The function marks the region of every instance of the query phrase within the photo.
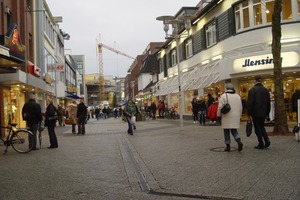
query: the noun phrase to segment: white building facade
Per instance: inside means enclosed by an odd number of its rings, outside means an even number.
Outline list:
[[[194,96],[205,96],[210,93],[216,98],[224,91],[224,83],[229,82],[233,83],[238,94],[246,101],[248,92],[253,85],[253,76],[257,75],[261,75],[264,81],[263,85],[274,92],[273,69],[273,58],[271,46],[272,40],[272,16],[274,4],[274,0],[246,0],[242,1],[234,0],[229,0],[223,1],[217,0],[213,0],[197,12],[196,17],[193,22],[189,37],[186,37],[186,31],[182,30],[179,42],[179,58],[181,74],[181,90],[184,91],[184,116],[192,114],[191,100]],[[287,104],[287,108],[290,108],[290,99],[296,88],[300,88],[300,0],[282,0],[283,4],[281,29],[282,33],[282,64],[284,76],[284,93]],[[176,44],[174,40],[165,43],[165,45],[158,54],[159,72],[159,81],[154,88],[154,94],[176,109],[179,107],[178,94],[178,77],[176,53]],[[182,14],[184,10],[180,10],[175,17],[177,18]]]

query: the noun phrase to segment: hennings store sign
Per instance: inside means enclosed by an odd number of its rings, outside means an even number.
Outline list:
[[[262,70],[273,69],[274,65],[273,60],[273,55],[271,54],[264,54],[266,55],[261,55],[257,56],[247,57],[234,60],[233,65],[233,69],[235,73],[240,73],[245,72]],[[282,62],[282,67],[297,67],[299,64],[300,59],[298,53],[294,52],[283,52],[282,54],[281,52]]]

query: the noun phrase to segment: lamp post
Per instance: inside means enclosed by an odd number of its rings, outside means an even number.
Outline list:
[[[176,45],[177,68],[178,74],[178,85],[179,103],[180,127],[181,134],[183,130],[183,114],[184,110],[183,97],[183,92],[181,89],[181,72],[180,68],[179,43],[179,39],[181,35],[179,35],[179,25],[184,22],[188,35],[186,36],[189,36],[189,31],[191,27],[191,19],[195,16],[191,15],[182,15],[177,19],[176,20],[174,16],[161,16],[156,18],[156,20],[161,21],[163,21],[164,29],[166,35],[165,38],[168,39],[175,39]],[[169,29],[169,25],[173,25],[172,26],[173,29],[172,34],[168,34]]]

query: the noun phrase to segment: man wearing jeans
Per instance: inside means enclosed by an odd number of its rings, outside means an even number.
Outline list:
[[[256,76],[255,79],[255,83],[253,87],[249,90],[248,95],[247,107],[248,113],[252,118],[254,126],[255,133],[257,137],[258,141],[258,145],[253,148],[257,149],[264,149],[270,146],[270,141],[265,129],[264,124],[265,120],[268,116],[270,112],[270,94],[267,88],[266,88],[262,85],[262,81],[260,76]]]

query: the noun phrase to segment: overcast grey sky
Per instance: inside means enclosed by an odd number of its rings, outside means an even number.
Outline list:
[[[151,42],[164,42],[164,34],[162,22],[156,20],[156,17],[163,15],[174,15],[183,7],[195,7],[200,0],[186,0],[182,1],[178,0],[87,0],[83,1],[75,0],[46,0],[53,16],[63,16],[63,23],[60,24],[60,28],[65,32],[70,34],[70,40],[65,42],[65,49],[72,49],[72,54],[77,55],[85,55],[86,67],[86,74],[99,73],[99,66],[98,57],[96,49],[96,40],[100,41],[105,44],[125,53],[133,57],[142,54],[146,47]],[[111,75],[120,77],[124,77],[133,61],[132,59],[117,54],[103,48],[103,58],[104,68],[103,66],[104,75]]]

